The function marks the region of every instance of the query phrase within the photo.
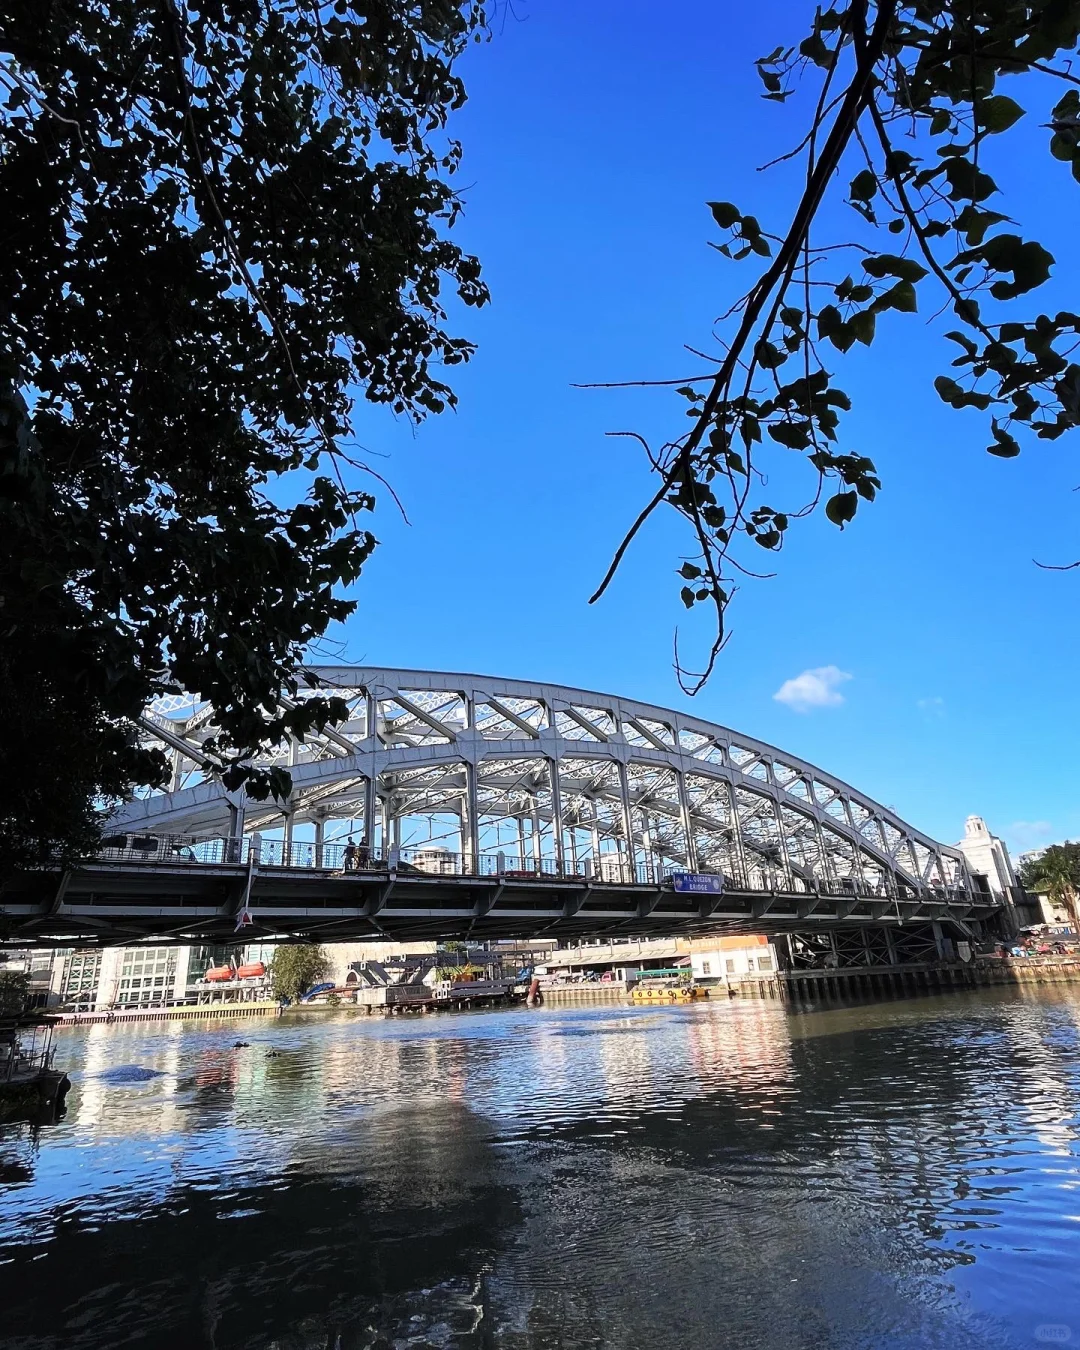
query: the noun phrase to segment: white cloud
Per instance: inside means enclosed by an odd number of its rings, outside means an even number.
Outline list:
[[[916,702],[917,708],[923,713],[925,718],[929,720],[940,718],[945,715],[945,699],[939,696],[919,698]]]
[[[807,712],[816,708],[838,706],[844,703],[844,698],[838,687],[853,677],[832,664],[822,667],[806,670],[794,678],[786,680],[773,696],[775,700],[785,704],[797,712]]]
[[[1040,820],[1038,821],[1015,821],[1008,825],[1003,832],[1006,843],[1013,851],[1025,851],[1040,847],[1048,842],[1055,832],[1051,822]]]

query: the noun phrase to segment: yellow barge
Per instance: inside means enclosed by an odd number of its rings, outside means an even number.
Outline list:
[[[689,983],[673,983],[657,981],[643,981],[633,987],[630,997],[633,1003],[657,1004],[685,1003],[708,998],[709,990]]]

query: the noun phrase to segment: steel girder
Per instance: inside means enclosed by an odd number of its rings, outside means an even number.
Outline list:
[[[288,803],[258,803],[227,792],[207,772],[201,744],[215,729],[207,710],[186,698],[163,700],[146,711],[144,732],[173,758],[172,790],[131,801],[114,816],[113,829],[152,833],[221,834],[292,832],[301,825],[361,832],[374,848],[442,846],[471,859],[494,852],[590,865],[599,876],[607,859],[653,864],[657,870],[715,871],[764,890],[794,876],[810,888],[850,883],[884,896],[934,891],[972,896],[971,881],[961,852],[939,844],[848,784],[775,747],[686,714],[613,696],[548,684],[463,674],[324,665],[307,670],[310,691],[341,696],[349,707],[349,719],[304,743],[283,744],[269,759],[290,768],[293,786]]]

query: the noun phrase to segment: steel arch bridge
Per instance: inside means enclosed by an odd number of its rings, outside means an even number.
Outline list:
[[[287,803],[249,801],[204,778],[200,744],[215,732],[211,716],[186,698],[161,699],[143,718],[148,739],[172,756],[172,789],[129,804],[116,818],[115,827],[159,834],[275,834],[291,844],[308,824],[312,844],[366,836],[374,857],[395,848],[425,854],[428,866],[440,862],[440,852],[467,861],[510,859],[517,871],[549,860],[601,876],[623,869],[709,871],[763,890],[784,878],[831,884],[854,882],[891,895],[969,886],[962,853],[939,844],[838,779],[769,745],[686,715],[620,698],[552,685],[460,674],[342,667],[313,667],[308,674],[320,693],[344,699],[349,720],[304,744],[283,745],[271,762],[289,767],[294,789]]]
[[[211,711],[185,695],[161,699],[143,715],[144,735],[172,758],[171,787],[130,802],[113,817],[109,849],[77,879],[76,891],[100,898],[120,887],[130,924],[172,922],[175,933],[229,932],[233,914],[247,909],[266,934],[451,936],[518,935],[552,926],[566,933],[740,925],[781,930],[813,924],[980,918],[995,904],[969,873],[962,854],[914,829],[889,810],[824,771],[760,741],[685,714],[618,697],[547,684],[464,674],[324,665],[307,670],[309,690],[345,700],[348,719],[304,741],[283,744],[269,761],[288,767],[293,784],[289,800],[257,802],[227,791],[211,774],[201,745],[215,732]],[[722,878],[708,893],[686,895],[676,873]],[[71,879],[50,912],[76,918]],[[221,881],[211,894],[176,879],[196,872]],[[173,897],[141,916],[133,896]],[[25,929],[45,936],[49,923],[27,911]]]

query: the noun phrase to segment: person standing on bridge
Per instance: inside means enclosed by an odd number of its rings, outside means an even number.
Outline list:
[[[357,858],[357,850],[351,835],[348,839],[344,852],[343,870],[347,872],[355,870]]]
[[[368,837],[365,834],[362,838],[358,847],[356,859],[356,867],[363,870],[369,866],[371,853]]]

